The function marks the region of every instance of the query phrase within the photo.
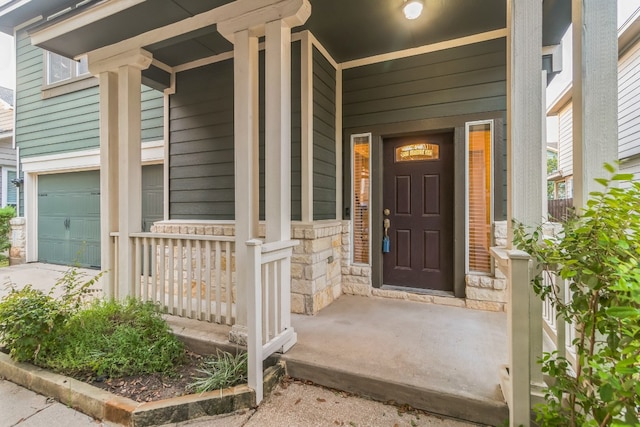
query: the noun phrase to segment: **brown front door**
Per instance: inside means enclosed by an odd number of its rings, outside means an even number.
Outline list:
[[[383,209],[389,214],[382,217],[389,219],[389,252],[383,254],[383,284],[388,285],[444,291],[453,291],[453,184],[453,132],[417,136],[384,139],[383,156],[384,180],[383,187]]]

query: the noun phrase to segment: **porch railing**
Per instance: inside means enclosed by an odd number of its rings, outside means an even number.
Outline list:
[[[533,292],[530,282],[533,276],[533,267],[531,258],[527,253],[517,250],[508,250],[504,248],[491,248],[491,252],[501,272],[507,277],[508,303],[508,334],[511,338],[509,345],[509,366],[504,369],[501,375],[501,386],[510,411],[510,425],[519,425],[526,427],[531,425],[531,410],[534,404],[542,401],[544,381],[538,361],[543,355],[543,340],[546,345],[545,351],[558,351],[559,355],[567,358],[571,363],[575,363],[575,353],[571,344],[575,336],[575,328],[558,317],[556,309],[548,298],[540,303],[539,297]],[[543,271],[544,285],[554,287],[561,300],[568,301],[570,294],[569,288],[564,281],[552,271]]]
[[[236,304],[235,295],[235,249],[234,238],[229,236],[190,235],[156,233],[131,233],[130,237],[133,247],[133,281],[130,294],[136,298],[157,303],[169,314],[221,324],[231,325],[235,323]]]
[[[259,240],[251,240],[247,242],[248,258],[248,283],[254,283],[248,290],[247,320],[248,324],[248,385],[256,391],[256,404],[260,403],[263,398],[263,361],[277,351],[285,352],[295,344],[297,337],[290,323],[290,279],[292,248],[299,243],[294,240],[265,243]]]
[[[558,314],[556,308],[551,302],[551,298],[546,298],[543,302],[543,326],[546,342],[550,346],[544,351],[557,351],[559,356],[564,357],[575,367],[575,350],[572,343],[576,337],[575,328],[571,325],[565,322],[562,318],[558,318]],[[560,300],[564,302],[570,301],[571,296],[571,292],[564,279],[558,276],[555,271],[547,270],[543,272],[543,285],[546,287],[553,287]]]

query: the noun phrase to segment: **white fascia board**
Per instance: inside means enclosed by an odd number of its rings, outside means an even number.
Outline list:
[[[66,172],[96,169],[100,167],[100,149],[95,149],[33,157],[21,157],[22,169],[26,173],[45,173]],[[164,141],[154,141],[142,143],[142,164],[155,164],[164,162]]]

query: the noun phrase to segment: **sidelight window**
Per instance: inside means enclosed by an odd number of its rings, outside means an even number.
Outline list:
[[[352,253],[352,257],[353,263],[365,264],[369,264],[370,260],[370,156],[371,134],[362,134],[358,135],[352,135],[351,139],[352,169],[352,228],[353,232]]]
[[[467,272],[492,273],[491,257],[489,251],[492,239],[491,229],[493,220],[493,121],[467,122],[466,131],[466,162],[467,180],[466,202],[467,220],[466,224],[467,232]]]

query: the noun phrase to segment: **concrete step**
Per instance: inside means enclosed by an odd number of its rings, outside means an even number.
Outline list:
[[[483,425],[502,426],[509,415],[506,403],[492,399],[488,399],[463,393],[454,393],[434,387],[411,385],[403,382],[400,374],[395,381],[385,378],[376,377],[373,371],[370,376],[341,370],[334,366],[323,366],[289,357],[285,354],[281,357],[285,362],[287,375],[296,378],[307,380],[319,385],[368,397],[374,400],[408,405],[428,412]]]

